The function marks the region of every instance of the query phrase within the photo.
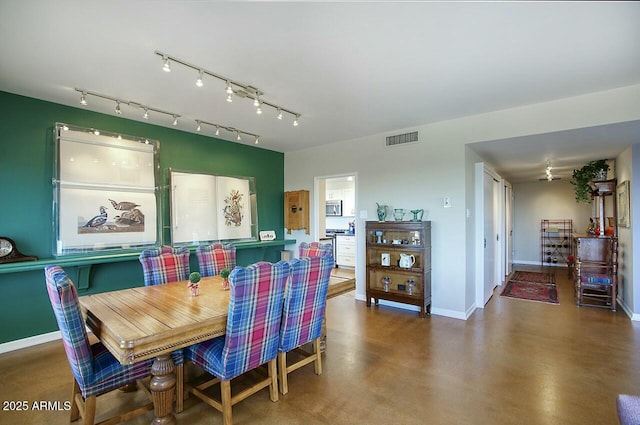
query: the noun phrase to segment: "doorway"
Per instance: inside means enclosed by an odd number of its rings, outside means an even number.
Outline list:
[[[349,174],[315,177],[315,194],[316,215],[317,219],[314,226],[318,239],[325,243],[332,243],[334,248],[334,258],[336,262],[336,272],[342,272],[354,276],[356,271],[357,245],[356,240],[358,233],[356,222],[356,200],[357,176],[354,172]]]

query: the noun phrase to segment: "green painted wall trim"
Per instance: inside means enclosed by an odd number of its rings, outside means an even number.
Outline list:
[[[53,130],[56,122],[62,122],[77,126],[97,128],[102,130],[159,140],[160,144],[160,187],[168,188],[169,181],[169,168],[197,173],[256,177],[259,230],[275,230],[277,235],[284,235],[284,154],[277,152],[172,129],[7,93],[0,91],[0,177],[0,234],[12,238],[24,254],[37,256],[41,259],[51,259],[55,237],[53,230],[53,161],[54,143]],[[0,343],[16,340],[57,330],[45,287],[43,271],[39,269],[0,274],[0,324]],[[93,265],[89,270],[91,285],[82,295],[142,285],[142,271],[138,260],[124,257],[121,261]],[[238,250],[238,265],[246,265],[258,260],[279,261],[282,246],[273,245]],[[163,240],[169,244],[169,216],[168,189],[164,189],[161,195],[162,204]],[[65,267],[72,279],[77,279],[81,264]],[[198,263],[192,255],[192,268]]]

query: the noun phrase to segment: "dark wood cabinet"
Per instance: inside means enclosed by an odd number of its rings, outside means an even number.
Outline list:
[[[367,221],[366,226],[366,298],[367,306],[371,306],[371,298],[377,304],[380,299],[413,305],[420,307],[420,317],[430,314],[431,306],[431,222],[387,222]]]

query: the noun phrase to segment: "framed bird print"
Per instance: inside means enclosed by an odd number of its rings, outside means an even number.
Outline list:
[[[103,131],[58,124],[56,128],[57,151],[56,174],[54,181],[54,200],[57,236],[54,251],[55,256],[111,250],[123,250],[155,245],[159,238],[159,205],[156,187],[157,173],[157,142]]]

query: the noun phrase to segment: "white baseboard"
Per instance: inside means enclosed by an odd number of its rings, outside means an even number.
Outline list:
[[[44,343],[53,341],[61,339],[61,335],[60,331],[55,331],[48,333],[34,336],[1,344],[0,345],[0,354],[5,353],[12,351],[30,347]]]
[[[436,315],[448,317],[458,319],[465,320],[469,317],[470,313],[466,314],[462,312],[452,310],[436,308],[435,309],[432,304],[431,309],[431,314]],[[416,306],[385,300],[379,299],[379,305],[383,305],[406,310],[418,312],[420,311],[420,308]],[[356,294],[355,298],[357,300],[366,302],[366,296],[361,294]],[[472,308],[471,312],[474,310]]]

